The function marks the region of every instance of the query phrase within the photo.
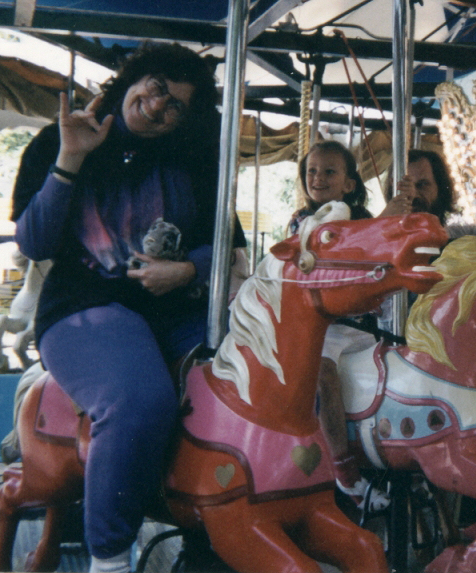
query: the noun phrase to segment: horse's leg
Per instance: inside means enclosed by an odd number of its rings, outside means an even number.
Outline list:
[[[317,562],[303,553],[285,532],[279,520],[270,515],[266,519],[265,503],[250,506],[244,497],[237,501],[219,506],[201,508],[200,513],[214,550],[224,562],[240,573],[322,573],[322,569]]]
[[[430,444],[409,450],[412,456],[419,464],[428,480],[435,486],[448,491],[454,491],[470,497],[476,497],[476,488],[474,480],[467,478],[473,476],[476,469],[476,450],[474,438],[459,439],[453,435],[449,435],[444,442],[437,442],[436,445]],[[469,573],[476,570],[476,541],[467,546],[461,543],[448,547],[425,568],[426,573]]]
[[[3,341],[3,337],[5,333],[8,329],[8,324],[10,320],[7,315],[2,315],[0,318],[0,371],[4,371],[8,369],[9,364],[8,363],[8,357],[4,354],[3,350],[4,346]]]
[[[28,328],[18,333],[15,339],[13,346],[13,350],[19,359],[24,371],[25,371],[35,362],[28,356],[27,352],[29,345],[34,339],[34,334],[33,327],[32,329],[29,324]]]
[[[327,561],[337,566],[345,573],[388,573],[388,567],[382,543],[376,535],[358,526],[346,517],[336,505],[334,499],[334,493],[326,491],[319,495],[319,502],[314,504],[303,530],[299,529],[298,541],[306,553],[318,560]]]
[[[42,536],[40,541],[35,550],[28,555],[25,565],[24,570],[28,572],[33,571],[43,572],[44,571],[55,571],[59,565],[61,556],[60,547],[63,525],[67,507],[62,505],[60,506],[51,506],[47,508]]]
[[[20,488],[22,474],[21,470],[6,470],[4,473],[4,484],[0,489],[0,571],[12,571],[12,559],[13,547],[19,519],[19,509],[17,503],[15,503],[15,492]]]
[[[78,499],[82,496],[83,482],[83,468],[79,461],[75,447],[68,447],[38,440],[35,434],[34,423],[42,384],[32,386],[24,399],[19,413],[18,424],[21,442],[23,470],[7,468],[4,473],[5,482],[1,490],[0,518],[4,530],[0,532],[0,553],[5,564],[11,561],[11,547],[15,533],[13,516],[17,521],[19,508],[33,505],[53,508],[47,512],[44,532],[38,551],[30,560],[29,567],[39,570],[52,570],[56,569],[61,520],[63,509],[54,508],[60,499],[62,504]],[[2,546],[3,532],[7,541]],[[12,567],[2,570],[7,572]]]
[[[8,316],[4,316],[0,318],[0,366],[2,367],[8,365],[8,358],[3,352],[4,345],[3,344],[3,337],[6,332],[17,334],[22,331],[28,326],[24,319],[20,318],[15,318]]]

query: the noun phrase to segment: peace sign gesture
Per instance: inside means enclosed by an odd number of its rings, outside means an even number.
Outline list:
[[[102,95],[96,96],[87,106],[84,110],[76,110],[70,113],[68,107],[68,101],[66,93],[60,93],[60,106],[59,123],[61,143],[56,165],[61,168],[72,173],[76,173],[79,169],[86,156],[100,145],[105,139],[111,126],[113,119],[113,115],[106,116],[100,124],[95,116],[97,110],[102,100]]]

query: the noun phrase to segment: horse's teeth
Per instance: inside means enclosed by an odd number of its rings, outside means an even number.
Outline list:
[[[420,247],[416,247],[414,250],[415,253],[422,254],[435,255],[439,255],[441,250],[435,247],[428,247],[422,246]]]
[[[428,266],[416,266],[412,267],[412,269],[413,272],[433,272],[436,270],[432,267]]]

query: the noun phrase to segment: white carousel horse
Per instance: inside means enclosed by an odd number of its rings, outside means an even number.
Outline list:
[[[8,363],[8,358],[3,352],[4,347],[2,340],[6,331],[17,335],[13,346],[13,350],[18,357],[24,370],[26,370],[35,362],[28,356],[27,352],[29,345],[34,339],[34,321],[37,304],[42,285],[52,263],[48,260],[36,262],[27,259],[27,263],[24,282],[23,286],[12,301],[8,315],[2,315],[0,318],[0,370],[4,370]],[[18,262],[20,262],[23,255],[19,255]]]
[[[476,482],[474,478],[476,467],[476,377],[474,365],[474,347],[476,332],[476,237],[467,235],[450,243],[432,265],[444,278],[425,294],[420,295],[412,307],[406,327],[407,345],[391,346],[381,343],[362,351],[340,357],[338,368],[342,384],[350,437],[350,447],[361,460],[378,468],[409,469],[421,469],[432,484],[444,490],[476,498]],[[425,569],[426,573],[474,573],[476,569],[476,538],[473,525],[471,536],[473,541],[466,547],[462,544],[449,547]]]

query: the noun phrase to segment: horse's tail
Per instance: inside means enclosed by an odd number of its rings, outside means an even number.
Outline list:
[[[24,372],[19,381],[16,390],[14,400],[13,423],[13,430],[1,441],[1,453],[3,461],[8,464],[17,461],[21,455],[19,439],[17,428],[18,415],[26,393],[36,380],[45,373],[40,361],[37,362]]]

